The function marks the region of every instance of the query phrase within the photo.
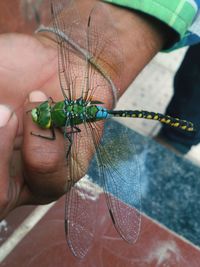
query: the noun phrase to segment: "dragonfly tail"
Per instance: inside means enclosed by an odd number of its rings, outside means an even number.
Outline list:
[[[169,126],[181,129],[185,131],[191,131],[189,132],[195,131],[195,129],[193,123],[185,120],[180,120],[182,119],[172,117],[168,115],[164,115],[160,113],[151,112],[142,110],[141,111],[137,110],[109,110],[108,113],[110,116],[117,117],[121,117],[140,118],[154,120],[160,121],[161,123],[169,125]]]

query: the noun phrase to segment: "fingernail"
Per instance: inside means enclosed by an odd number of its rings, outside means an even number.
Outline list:
[[[29,95],[29,101],[32,102],[41,102],[46,100],[49,98],[41,91],[32,91]]]
[[[0,104],[0,127],[4,127],[7,123],[12,115],[12,112],[8,106]]]

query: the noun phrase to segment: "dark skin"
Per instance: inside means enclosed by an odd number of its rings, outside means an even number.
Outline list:
[[[42,102],[50,95],[55,101],[63,99],[59,86],[57,66],[57,50],[54,42],[47,37],[47,34],[39,34],[32,36],[17,34],[1,34],[0,39],[0,95],[1,103],[9,106],[12,111],[10,118],[5,126],[0,128],[0,219],[4,218],[12,210],[21,205],[30,204],[41,204],[48,203],[57,199],[65,193],[67,185],[66,176],[69,177],[69,171],[66,167],[65,162],[65,152],[63,149],[63,135],[60,131],[56,129],[56,141],[50,141],[30,135],[31,131],[45,135],[47,131],[39,129],[32,121],[31,116],[25,112],[36,106],[37,102]],[[111,11],[122,47],[124,55],[125,69],[123,77],[123,82],[120,93],[121,96],[125,90],[144,67],[164,45],[166,41],[166,31],[164,26],[148,17],[119,7],[109,5],[105,3]],[[87,153],[79,153],[77,161],[78,172],[76,180],[80,179],[86,172],[88,163],[93,153],[93,149],[88,147]],[[111,106],[112,99],[112,95],[103,95],[103,100],[107,106]],[[88,6],[83,4],[81,8],[82,14],[87,13]],[[41,90],[41,94],[36,92],[31,95],[31,103],[28,95],[35,90]],[[90,137],[82,131],[86,143]]]

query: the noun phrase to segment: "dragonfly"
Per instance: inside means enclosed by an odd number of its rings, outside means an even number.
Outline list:
[[[55,128],[61,128],[64,134],[66,158],[69,174],[67,178],[67,188],[65,208],[65,229],[67,242],[74,255],[79,258],[83,258],[87,253],[93,241],[95,230],[95,213],[98,208],[85,197],[80,197],[80,190],[75,177],[82,177],[82,170],[87,171],[85,164],[77,163],[76,156],[82,152],[85,156],[90,150],[90,155],[94,155],[98,168],[98,175],[102,185],[108,208],[112,221],[119,235],[127,242],[133,244],[138,238],[140,230],[141,216],[140,172],[137,162],[137,157],[131,140],[126,132],[118,134],[118,129],[110,128],[114,137],[106,145],[101,142],[104,130],[103,121],[117,117],[150,119],[187,131],[194,131],[194,127],[191,122],[154,112],[134,110],[115,110],[108,103],[107,98],[115,102],[122,77],[123,65],[123,57],[118,44],[117,33],[109,28],[112,23],[111,17],[105,6],[100,1],[89,9],[87,16],[81,17],[81,1],[71,0],[50,0],[52,19],[52,25],[48,27],[42,26],[40,32],[44,31],[52,33],[55,38],[58,49],[58,72],[61,91],[64,99],[56,102],[51,98],[32,109],[31,114],[33,122],[41,128],[51,130],[51,135],[42,135],[31,131],[34,136],[52,140],[56,139]],[[135,162],[124,171],[121,162],[127,160],[129,155],[135,155]],[[128,143],[128,148],[120,149],[121,143]]]

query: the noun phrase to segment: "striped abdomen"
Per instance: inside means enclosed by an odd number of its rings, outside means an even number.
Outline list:
[[[141,118],[153,120],[157,120],[172,127],[180,128],[181,129],[187,131],[194,131],[194,128],[193,123],[183,120],[176,118],[170,117],[172,116],[165,115],[158,113],[145,111],[133,110],[124,110],[126,111],[120,110],[109,110],[108,113],[109,114],[112,116],[117,117],[122,117]]]

